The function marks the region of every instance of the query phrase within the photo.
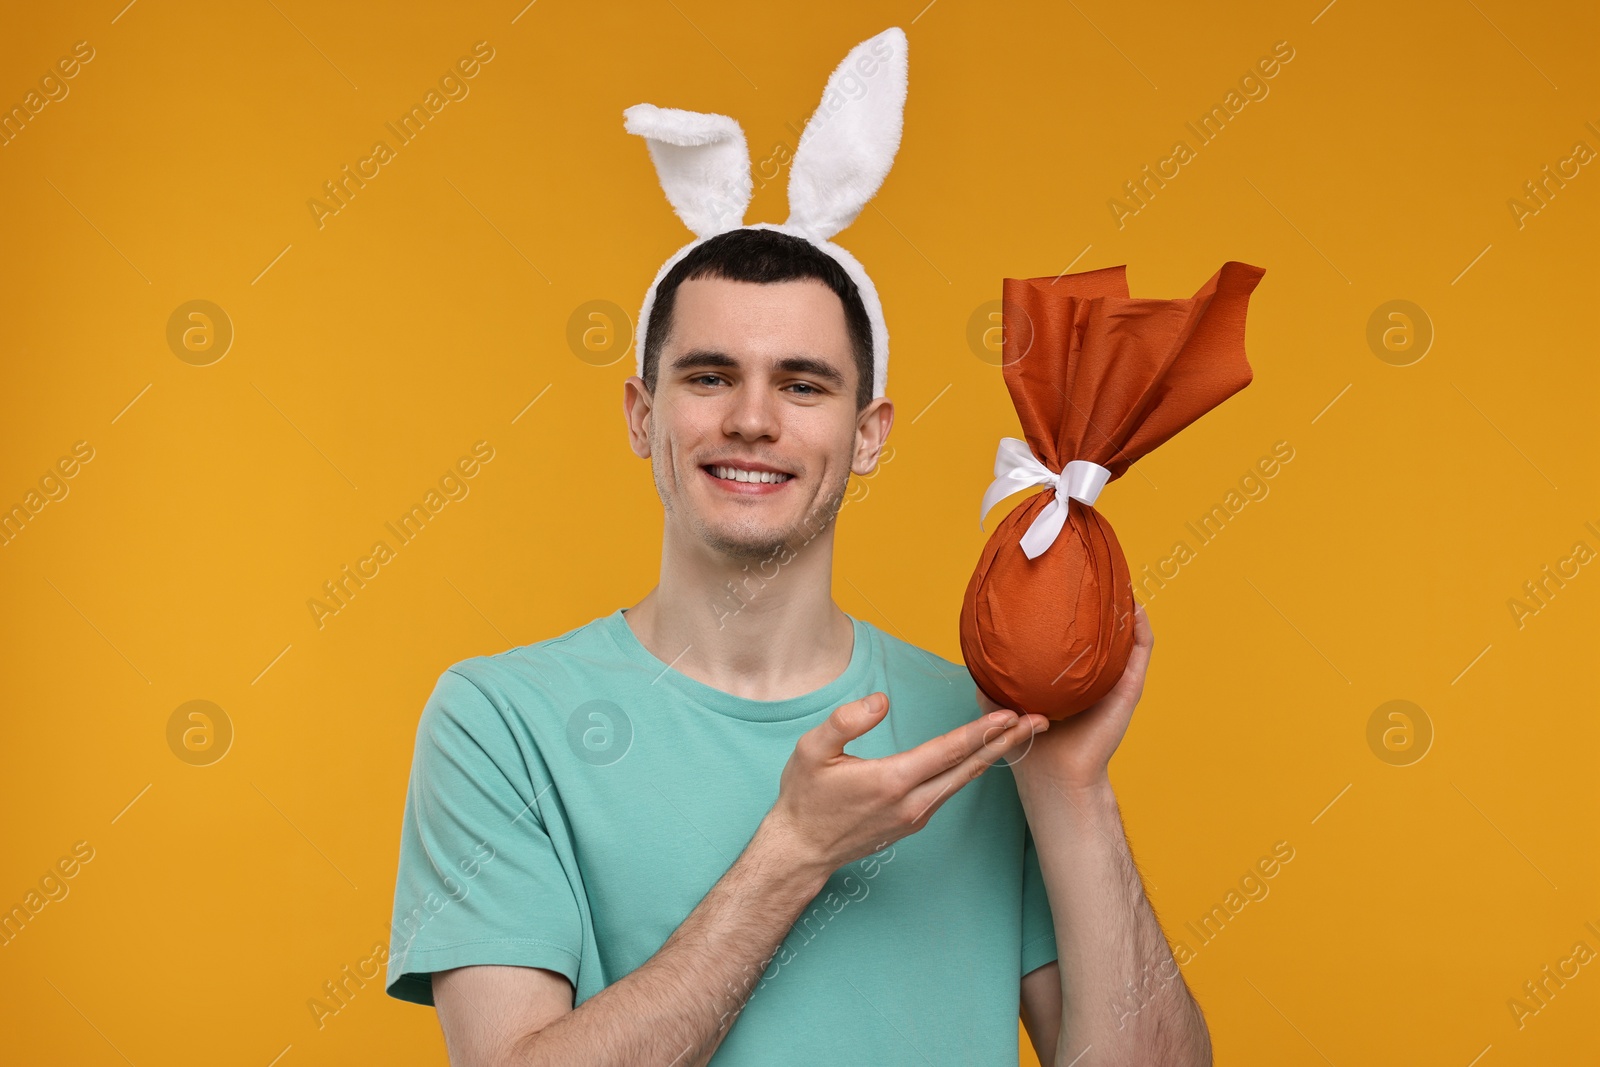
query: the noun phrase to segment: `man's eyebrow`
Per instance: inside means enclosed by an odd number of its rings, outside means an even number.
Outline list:
[[[808,374],[820,378],[841,389],[847,385],[844,376],[828,362],[810,357],[792,356],[780,359],[775,364],[775,370],[788,373]],[[671,362],[670,370],[676,372],[702,367],[715,367],[735,370],[739,365],[738,361],[720,350],[696,349],[681,354]]]
[[[787,356],[777,362],[777,369],[792,374],[812,374],[838,389],[844,389],[844,376],[834,369],[833,364],[806,356]]]
[[[694,367],[737,367],[739,362],[725,352],[719,352],[714,349],[702,348],[694,348],[673,360],[669,370],[673,371],[688,370]]]

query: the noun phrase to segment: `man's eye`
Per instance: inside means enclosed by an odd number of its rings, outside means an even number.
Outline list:
[[[720,376],[715,374],[708,373],[699,375],[691,379],[691,382],[697,384],[703,384],[708,381],[715,382],[721,380]]]
[[[793,383],[792,388],[798,388],[808,391],[800,395],[820,395],[821,391],[809,383],[803,382]]]

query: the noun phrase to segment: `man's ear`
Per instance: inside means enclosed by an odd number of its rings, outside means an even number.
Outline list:
[[[651,455],[650,438],[650,420],[653,413],[653,403],[651,395],[642,378],[636,375],[626,379],[624,383],[624,411],[629,430],[630,446],[637,456],[648,459]]]
[[[864,476],[871,473],[875,468],[893,423],[894,412],[893,403],[884,395],[874,399],[860,413],[857,424],[855,446],[851,469],[857,475]]]

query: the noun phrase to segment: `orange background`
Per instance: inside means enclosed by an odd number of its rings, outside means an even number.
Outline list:
[[[1507,202],[1600,135],[1591,4],[1141,5],[806,4],[752,15],[744,3],[332,6],[285,0],[229,6],[114,1],[10,10],[0,22],[0,105],[19,105],[79,40],[94,54],[0,151],[0,186],[10,207],[0,300],[1,506],[21,504],[78,441],[94,452],[0,551],[7,698],[0,906],[18,905],[80,840],[94,855],[0,952],[9,1061],[91,1063],[443,1063],[436,1017],[370,984],[319,1029],[306,1001],[387,938],[402,803],[417,715],[440,670],[458,659],[552,636],[640,598],[657,575],[659,512],[647,466],[628,451],[620,408],[630,324],[568,342],[574,310],[605,300],[633,315],[657,266],[687,240],[621,110],[641,101],[737,116],[757,162],[787,155],[847,49],[892,24],[909,32],[911,79],[903,147],[882,192],[840,239],[873,273],[893,334],[894,453],[842,512],[836,595],[845,610],[955,659],[957,606],[984,537],[975,519],[998,437],[1018,431],[984,316],[1002,280],[1127,263],[1134,296],[1188,296],[1228,258],[1267,268],[1249,315],[1254,384],[1108,487],[1101,499],[1138,578],[1282,440],[1294,458],[1147,602],[1158,641],[1146,694],[1112,769],[1131,840],[1168,933],[1195,949],[1185,968],[1224,1064],[1555,1064],[1595,1056],[1600,966],[1591,961],[1519,1020],[1507,1003],[1582,943],[1600,953],[1594,673],[1600,510],[1594,461],[1597,175],[1591,162],[1521,220]],[[481,440],[495,455],[428,527],[320,629],[306,605]],[[320,228],[307,205],[480,40],[495,51],[468,87]],[[1109,204],[1282,40],[1294,51],[1255,98],[1120,227]],[[1294,855],[1208,944],[1184,934],[1281,840]],[[235,334],[227,352],[168,344],[168,319],[192,299],[217,305]],[[221,760],[168,739],[175,711],[208,700],[234,734]],[[749,221],[783,221],[785,173],[757,190]],[[1369,319],[1393,299],[1416,305],[1387,341],[1368,342]],[[1535,612],[1523,590],[1586,546]],[[1391,700],[1414,704],[1407,720],[1368,721]]]

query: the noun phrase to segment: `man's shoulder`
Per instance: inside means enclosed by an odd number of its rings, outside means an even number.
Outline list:
[[[599,671],[614,670],[622,656],[606,630],[613,617],[605,614],[561,634],[494,652],[475,655],[458,660],[444,669],[438,679],[438,687],[460,689],[464,684],[473,687],[493,704],[514,698],[520,705],[542,693],[555,693]]]

